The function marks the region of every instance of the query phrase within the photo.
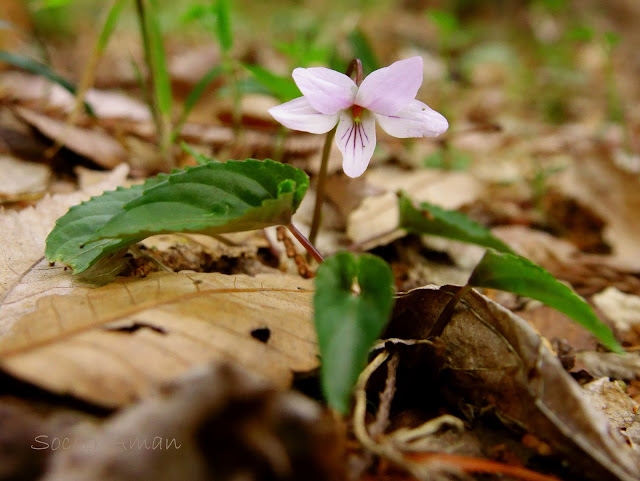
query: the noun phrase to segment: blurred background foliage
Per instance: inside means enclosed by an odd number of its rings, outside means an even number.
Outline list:
[[[507,96],[511,112],[536,117],[548,123],[564,123],[587,118],[594,122],[639,122],[625,105],[638,99],[635,79],[640,70],[637,54],[638,36],[634,21],[640,19],[640,5],[634,0],[603,2],[592,0],[424,0],[268,1],[235,0],[230,2],[234,41],[233,54],[243,62],[257,65],[284,77],[296,66],[324,65],[342,70],[354,55],[362,56],[366,72],[402,57],[418,54],[425,58],[425,84],[429,90],[429,99],[455,121],[460,115],[456,100],[462,91],[469,98],[478,87],[499,86]],[[102,0],[4,0],[4,21],[15,26],[21,41],[37,39],[41,48],[31,54],[45,58],[55,69],[73,80],[78,78],[97,30],[110,4]],[[160,23],[165,39],[168,55],[177,61],[204,45],[213,46],[211,5],[216,2],[158,0]],[[134,9],[129,7],[117,24],[118,33],[110,43],[107,55],[126,63],[141,56]],[[1,49],[20,48],[7,39],[5,24]],[[96,83],[108,85],[115,80],[99,73]],[[172,76],[173,83],[180,83],[180,76]],[[204,72],[194,70],[194,80]],[[108,61],[102,72],[110,70]],[[209,68],[216,59],[209,59]]]

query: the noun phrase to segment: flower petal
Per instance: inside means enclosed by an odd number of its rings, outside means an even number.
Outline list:
[[[336,143],[343,156],[343,171],[350,177],[358,177],[366,170],[375,149],[376,141],[375,120],[373,115],[364,113],[359,123],[354,122],[350,112],[341,112],[336,134]]]
[[[305,97],[299,97],[283,104],[272,108],[267,111],[281,124],[291,129],[318,134],[326,133],[334,127],[338,120],[338,114],[329,115],[321,113],[314,109]]]
[[[446,131],[448,127],[448,123],[444,116],[433,110],[425,104],[417,100],[413,100],[407,107],[398,112],[394,115],[388,115],[374,114],[381,128],[390,135],[400,138],[417,137],[434,137],[439,135]]]
[[[355,100],[356,104],[379,114],[392,115],[404,108],[415,98],[423,79],[423,62],[421,57],[414,57],[396,62],[389,66],[375,71],[366,77],[360,86]]]
[[[349,107],[353,104],[357,91],[357,86],[348,76],[336,71],[321,67],[316,67],[312,68],[297,68],[291,73],[296,84],[305,97],[316,110],[324,114],[334,114]]]

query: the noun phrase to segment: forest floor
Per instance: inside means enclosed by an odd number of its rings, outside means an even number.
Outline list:
[[[640,88],[640,4],[632,0],[611,2],[550,0],[505,2],[426,1],[302,2],[237,2],[231,11],[232,48],[222,49],[205,7],[158,2],[173,104],[173,126],[199,79],[217,65],[225,69],[206,86],[181,128],[165,147],[148,100],[150,86],[134,8],[126,8],[99,59],[92,50],[108,10],[104,2],[70,2],[64,7],[8,0],[0,18],[0,50],[40,61],[75,86],[94,76],[85,97],[95,115],[77,108],[74,95],[44,76],[0,62],[0,480],[351,479],[376,480],[441,479],[640,480]],[[61,263],[50,264],[44,257],[45,240],[59,217],[80,201],[160,173],[197,164],[179,141],[214,159],[274,159],[306,171],[312,185],[292,221],[306,234],[311,224],[324,136],[285,130],[267,112],[286,96],[260,82],[248,64],[288,79],[295,67],[328,66],[343,71],[354,56],[362,58],[366,73],[404,58],[421,56],[425,76],[417,98],[448,118],[449,130],[438,138],[396,139],[380,130],[372,162],[363,176],[352,179],[343,174],[339,148],[332,146],[322,224],[316,246],[326,257],[339,251],[370,252],[390,263],[397,293],[391,320],[355,390],[353,411],[344,418],[326,407],[322,398],[313,308],[315,262],[306,260],[302,245],[270,228],[213,237],[180,233],[148,237],[127,252],[122,272],[102,281],[75,276]],[[519,254],[540,265],[584,297],[628,353],[608,353],[591,333],[558,311],[531,299],[490,288],[467,293],[442,337],[425,338],[457,286],[465,284],[485,250],[479,246],[398,230],[398,192],[466,214]]]

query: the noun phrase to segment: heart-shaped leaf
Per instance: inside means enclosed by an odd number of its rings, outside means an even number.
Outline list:
[[[623,353],[624,351],[609,328],[599,319],[588,304],[569,287],[559,281],[547,271],[541,267],[522,257],[506,253],[501,253],[488,249],[484,256],[473,272],[468,283],[475,287],[483,287],[503,290],[538,300],[554,308],[570,317],[594,334],[603,344],[614,352]]]
[[[212,162],[148,180],[144,185],[109,192],[73,208],[56,222],[56,226],[47,239],[46,257],[51,261],[59,261],[69,265],[78,273],[84,271],[102,257],[152,235],[173,232],[196,232],[208,234],[258,229],[273,225],[287,224],[298,207],[308,187],[308,178],[304,172],[291,166],[268,160],[250,160],[221,163]]]
[[[486,228],[470,219],[460,212],[444,209],[428,202],[422,202],[418,208],[414,206],[413,202],[404,192],[400,192],[398,199],[400,218],[400,227],[412,233],[434,235],[494,249],[501,252],[514,253],[509,247],[497,238]]]
[[[315,322],[322,362],[322,388],[329,405],[344,415],[349,409],[351,393],[360,373],[365,366],[370,347],[380,335],[388,322],[393,304],[393,275],[388,265],[382,260],[374,256],[365,254],[356,258],[350,253],[342,252],[325,260],[318,269],[316,280],[316,292],[314,298]]]

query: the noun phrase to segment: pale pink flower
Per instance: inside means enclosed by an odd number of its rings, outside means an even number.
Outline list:
[[[343,156],[343,170],[349,177],[357,177],[364,173],[371,159],[376,143],[375,121],[388,134],[400,138],[437,136],[447,130],[448,122],[443,116],[415,98],[423,79],[423,62],[421,57],[412,57],[372,72],[359,86],[348,76],[336,71],[321,67],[311,68],[296,68],[291,75],[303,96],[268,110],[279,123],[291,129],[320,134],[328,132],[337,124],[336,143]]]

